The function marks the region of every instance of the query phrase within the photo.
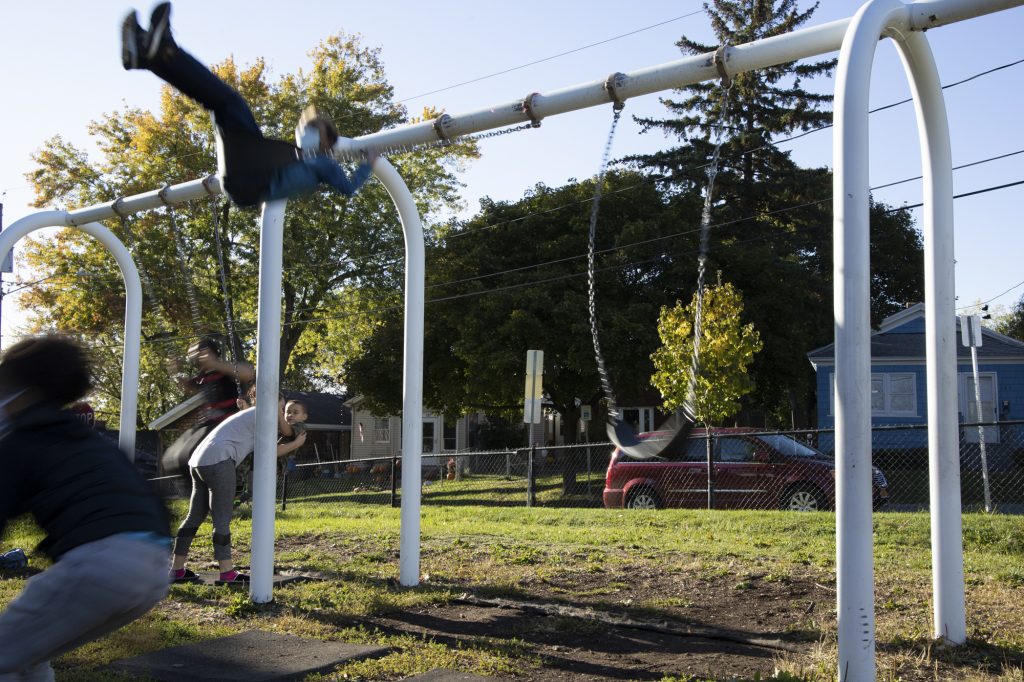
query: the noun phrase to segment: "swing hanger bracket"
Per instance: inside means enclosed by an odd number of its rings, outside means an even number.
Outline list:
[[[169,207],[171,206],[170,202],[167,199],[167,194],[171,188],[171,184],[166,182],[162,189],[158,193],[158,197],[163,205]]]
[[[726,65],[728,61],[730,46],[727,44],[723,44],[714,52],[710,62],[715,68],[722,81],[723,86],[727,87],[731,84],[732,78],[727,69]]]
[[[110,207],[112,212],[121,220],[124,221],[127,219],[127,213],[123,211],[124,198],[120,197],[113,202]]]
[[[615,72],[608,76],[604,84],[604,89],[613,105],[615,111],[621,111],[625,105],[625,100],[620,94],[620,89],[623,86],[627,76],[620,72]]]
[[[202,186],[209,196],[214,197],[218,196],[219,192],[214,191],[212,187],[213,183],[217,180],[217,175],[209,175],[202,180]]]
[[[451,123],[452,117],[446,113],[442,113],[433,120],[432,126],[439,141],[445,145],[448,145],[452,143],[452,139],[448,134],[446,129]]]
[[[521,109],[527,116],[529,118],[531,127],[536,128],[540,128],[542,120],[541,117],[537,116],[535,108],[536,100],[540,93],[536,92],[533,92],[524,99],[521,104]]]

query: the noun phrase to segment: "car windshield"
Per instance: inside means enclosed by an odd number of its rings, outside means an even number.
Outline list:
[[[789,436],[776,434],[757,435],[757,437],[769,445],[781,454],[789,456],[814,457],[823,455],[819,451],[801,443]]]

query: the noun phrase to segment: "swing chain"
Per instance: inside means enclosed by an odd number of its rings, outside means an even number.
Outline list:
[[[618,422],[620,416],[613,389],[600,344],[597,322],[596,300],[595,255],[596,230],[599,206],[603,192],[603,184],[613,141],[623,108],[617,101],[613,108],[613,119],[603,152],[600,168],[595,180],[595,190],[592,202],[589,223],[587,261],[588,289],[588,309],[592,339],[601,387],[608,405],[608,417]]]
[[[168,182],[158,194],[161,201],[166,206],[176,250],[183,277],[192,320],[193,331],[196,335],[200,335],[201,321],[197,297],[194,284],[188,270],[187,256],[181,234],[177,224],[174,208],[167,200],[166,194],[172,186]]]
[[[226,276],[225,262],[222,241],[220,233],[220,218],[221,204],[215,196],[212,200],[212,222],[219,268],[219,278],[223,297],[228,338],[228,344],[234,364],[234,377],[238,394],[242,396],[242,387],[238,375],[238,364],[239,358],[235,347],[238,345],[237,334],[234,323],[233,314]]]
[[[724,66],[724,57],[718,57],[726,54],[727,46],[723,45],[715,52],[716,66],[722,76],[722,90],[720,98],[719,125],[715,126],[714,145],[712,156],[706,172],[708,180],[701,215],[700,236],[697,275],[697,286],[693,328],[694,339],[685,410],[693,411],[696,397],[696,382],[700,372],[700,350],[703,327],[703,311],[707,256],[709,249],[710,226],[714,184],[718,171],[721,147],[724,141],[725,120],[728,116],[729,102],[733,81],[726,72]]]
[[[504,128],[475,135],[462,135],[448,138],[442,131],[444,123],[438,123],[448,115],[443,115],[434,121],[434,128],[441,139],[419,144],[395,145],[379,148],[379,154],[383,156],[394,156],[415,153],[450,146],[456,143],[485,140],[535,128],[532,122],[512,127]],[[332,151],[334,158],[341,161],[358,161],[363,153]]]

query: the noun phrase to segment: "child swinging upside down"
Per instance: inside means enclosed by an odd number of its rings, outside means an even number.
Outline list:
[[[330,154],[339,134],[331,121],[310,106],[303,112],[296,130],[297,147],[285,142],[264,138],[250,109],[241,96],[175,43],[170,32],[170,2],[158,4],[152,13],[149,32],[139,27],[134,10],[124,19],[122,26],[122,60],[125,69],[142,69],[150,71],[212,113],[216,127],[219,174],[224,191],[235,204],[245,207],[312,191],[322,182],[347,195],[354,194],[369,177],[376,154],[371,152],[350,179]]]

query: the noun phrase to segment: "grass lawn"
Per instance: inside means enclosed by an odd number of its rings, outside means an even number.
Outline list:
[[[306,501],[278,514],[277,563],[282,570],[314,572],[326,579],[277,589],[273,605],[253,606],[244,593],[204,586],[174,586],[168,599],[142,620],[57,660],[58,680],[117,680],[102,667],[110,661],[148,651],[251,629],[272,630],[310,637],[388,645],[392,653],[380,659],[354,663],[320,680],[392,680],[443,666],[483,675],[549,680],[571,668],[570,658],[600,669],[592,651],[616,628],[604,615],[691,628],[705,626],[789,638],[795,647],[730,669],[730,657],[689,656],[687,668],[672,668],[683,657],[666,656],[624,678],[673,680],[738,679],[831,680],[835,669],[834,517],[832,513],[665,511],[633,512],[590,509],[454,506],[422,508],[422,584],[414,589],[397,586],[399,510],[388,507]],[[931,640],[929,517],[925,514],[875,514],[875,551],[878,675],[881,680],[1024,680],[1024,517],[972,514],[963,517],[969,644],[958,648],[940,646]],[[413,614],[444,614],[450,618],[472,617],[466,599],[496,600],[563,608],[562,615],[530,615],[511,636],[495,636],[483,625],[467,628],[460,637],[433,635],[429,627],[408,627]],[[0,547],[32,547],[40,536],[31,522],[10,524]],[[247,561],[251,528],[244,507],[233,529],[237,558]],[[194,547],[195,569],[213,566],[208,525],[201,530]],[[23,587],[23,578],[0,579],[0,603],[6,603]],[[626,665],[609,650],[600,653],[614,665]],[[33,553],[32,566],[46,563]]]

